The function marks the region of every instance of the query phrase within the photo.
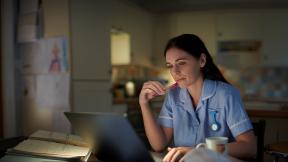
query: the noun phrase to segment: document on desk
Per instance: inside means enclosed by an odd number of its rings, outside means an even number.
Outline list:
[[[29,139],[23,141],[17,145],[17,146],[7,152],[13,153],[27,155],[47,157],[47,158],[51,157],[56,158],[72,158],[87,159],[90,155],[91,151],[90,146],[89,148],[87,144],[85,145],[82,140],[81,142],[81,137],[80,137],[73,135],[61,133],[45,131],[38,131],[34,133],[28,138]]]
[[[79,136],[71,134],[60,133],[58,132],[54,132],[42,130],[38,130],[29,136],[30,139],[42,140],[47,141],[55,142],[74,145],[78,146],[89,147],[89,145]]]
[[[40,155],[58,157],[70,158],[79,157],[83,157],[87,155],[89,151],[89,148],[85,147],[75,146],[68,144],[62,144],[54,142],[46,141],[35,140],[31,139],[26,139],[28,140],[25,140],[15,147],[14,150],[25,152],[37,155],[37,154]]]

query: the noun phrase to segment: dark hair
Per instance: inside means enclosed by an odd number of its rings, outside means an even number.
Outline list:
[[[169,40],[164,51],[164,55],[166,58],[166,52],[171,48],[177,48],[183,50],[197,59],[200,59],[201,54],[204,53],[206,56],[206,62],[205,66],[201,69],[204,79],[216,80],[224,82],[229,84],[229,83],[224,77],[218,68],[214,63],[212,58],[204,44],[202,40],[197,36],[193,34],[184,34],[173,38]]]

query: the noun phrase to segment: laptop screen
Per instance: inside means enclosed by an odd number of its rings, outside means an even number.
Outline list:
[[[148,151],[142,142],[134,131],[126,117],[122,115],[113,113],[94,113],[66,112],[64,113],[70,122],[75,133],[81,136],[90,143],[93,148],[95,154],[98,159],[105,162],[143,162],[152,162],[153,160]]]

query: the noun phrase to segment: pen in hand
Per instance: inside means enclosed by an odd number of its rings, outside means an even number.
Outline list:
[[[168,90],[176,88],[178,86],[177,82],[165,88],[165,92],[169,91]],[[152,96],[157,97],[155,96],[159,96],[162,94],[155,94]],[[163,96],[165,94],[164,92]]]

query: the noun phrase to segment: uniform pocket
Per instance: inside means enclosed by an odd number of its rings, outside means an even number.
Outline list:
[[[222,116],[223,118],[223,113],[224,111],[223,110],[225,109],[221,108],[208,108],[208,111],[209,119],[211,115],[209,115],[213,112],[216,112],[216,119],[221,119]]]
[[[216,132],[223,128],[224,123],[225,124],[224,112],[223,110],[225,109],[217,108],[208,108],[208,113],[207,111],[208,119],[208,125],[210,129],[216,131]]]

